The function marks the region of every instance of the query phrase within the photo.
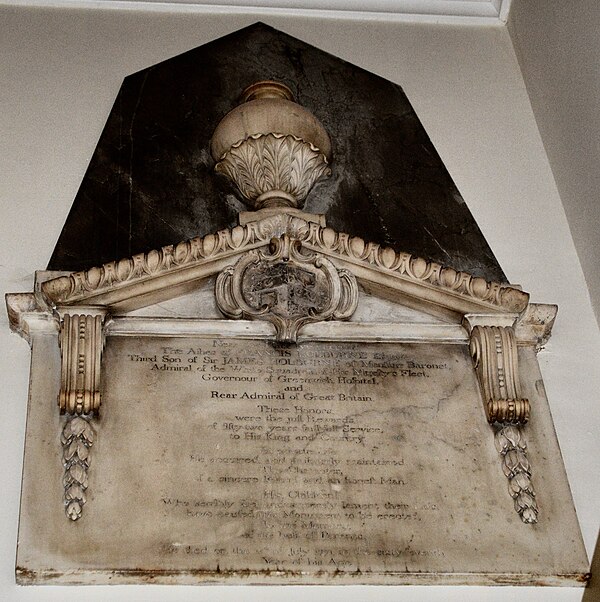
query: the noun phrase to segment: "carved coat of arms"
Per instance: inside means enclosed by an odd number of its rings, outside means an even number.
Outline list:
[[[303,249],[299,241],[285,235],[272,240],[268,250],[255,250],[248,253],[235,264],[222,272],[217,279],[216,296],[218,306],[225,315],[232,318],[261,319],[272,322],[276,326],[277,340],[291,342],[296,340],[299,329],[306,323],[331,319],[348,319],[355,310],[358,300],[358,289],[355,277],[347,270],[338,270],[331,261],[319,254]]]

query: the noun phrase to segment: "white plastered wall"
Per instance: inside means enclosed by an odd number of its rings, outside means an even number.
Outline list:
[[[508,26],[537,122],[570,226],[575,244],[586,279],[597,318],[600,322],[600,156],[600,46],[598,33],[600,29],[600,3],[595,0],[580,0],[576,2],[548,2],[544,0],[513,0]]]
[[[599,440],[600,336],[581,269],[508,32],[501,26],[367,22],[260,15],[143,13],[0,6],[0,184],[2,261],[0,267],[0,287],[5,293],[31,289],[34,271],[46,265],[124,76],[259,20],[402,85],[509,279],[524,286],[534,301],[556,303],[561,307],[551,342],[539,357],[588,552],[593,550],[598,528],[598,501],[600,497]],[[584,592],[574,589],[492,588],[262,588],[205,588],[129,587],[89,588],[84,591],[60,588],[16,588],[13,574],[27,389],[29,351],[24,341],[9,333],[4,312],[0,316],[2,433],[3,507],[0,525],[0,598],[8,600],[187,600],[394,600],[580,600]]]

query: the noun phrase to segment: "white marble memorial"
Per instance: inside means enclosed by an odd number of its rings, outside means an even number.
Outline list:
[[[7,295],[11,326],[32,344],[32,360],[16,576],[20,583],[309,583],[584,585],[588,575],[587,561],[535,353],[550,335],[557,307],[533,304],[519,287],[494,283],[327,228],[324,217],[303,213],[300,204],[309,186],[268,179],[246,197],[260,210],[240,215],[240,226],[77,273],[39,273],[33,292]],[[279,151],[284,165],[304,165],[307,182],[325,174],[327,135],[320,130],[314,139],[294,122],[288,137],[244,131],[248,148],[235,157]],[[269,84],[265,98],[276,103],[282,89]],[[234,142],[236,119],[223,137]]]

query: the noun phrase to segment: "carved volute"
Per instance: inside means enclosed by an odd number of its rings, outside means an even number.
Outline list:
[[[80,519],[87,499],[88,476],[95,434],[93,419],[98,417],[101,404],[101,393],[100,389],[102,356],[105,340],[103,328],[107,312],[103,308],[83,307],[62,308],[58,311],[61,315],[59,342],[61,357],[61,386],[58,398],[58,403],[61,414],[65,414],[61,435],[61,443],[63,448],[62,459],[64,470],[63,484],[64,488],[64,504],[66,515],[73,521]]]
[[[495,431],[495,444],[501,458],[503,472],[508,480],[508,492],[513,499],[515,510],[525,524],[534,524],[538,522],[539,509],[534,488],[531,479],[531,467],[527,454],[527,445],[522,429],[530,418],[530,402],[522,396],[519,369],[517,342],[511,319],[499,320],[495,325],[493,319],[465,315],[465,326],[470,332],[470,351],[479,382],[488,421]]]

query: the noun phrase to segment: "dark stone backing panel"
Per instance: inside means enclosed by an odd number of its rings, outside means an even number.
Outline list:
[[[233,185],[224,177],[216,175],[209,149],[210,137],[221,118],[234,107],[243,88],[261,79],[274,79],[291,87],[297,101],[315,114],[328,131],[333,143],[333,176],[316,184],[305,203],[306,212],[325,213],[330,227],[495,281],[506,282],[505,276],[400,86],[392,83],[263,24],[256,24],[143,70],[125,78],[48,266],[52,270],[80,270],[235,225],[238,211],[244,208]]]

